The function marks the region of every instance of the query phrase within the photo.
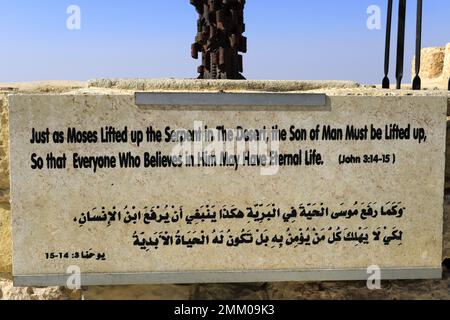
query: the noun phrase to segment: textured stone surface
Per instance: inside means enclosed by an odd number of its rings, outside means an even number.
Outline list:
[[[70,290],[66,288],[60,287],[32,288],[15,288],[9,276],[0,274],[0,300],[81,300],[81,290],[77,291]]]
[[[448,120],[447,123],[447,131],[446,150],[446,170],[445,185],[446,193],[450,193],[450,120]]]
[[[440,47],[422,48],[421,68],[420,75],[422,82],[422,87],[427,88],[436,88],[447,89],[448,81],[450,74],[450,44],[447,44],[447,46]],[[415,72],[415,57],[412,63],[412,74],[414,78]]]
[[[445,202],[444,220],[444,224],[443,251],[443,255],[444,259],[450,259],[450,195],[446,195]]]
[[[12,266],[12,252],[11,229],[11,214],[9,204],[4,203],[0,203],[0,273],[10,273]]]
[[[141,286],[107,286],[87,287],[83,289],[83,299],[88,300],[188,300],[192,299],[196,291],[196,286],[190,285],[149,285],[147,286],[143,285]]]
[[[445,55],[445,47],[433,47],[431,48],[426,48],[422,49],[422,55],[421,68],[420,75],[425,79],[430,79],[439,78],[442,74],[444,65]]]
[[[447,79],[447,81],[450,77],[450,43],[446,45],[445,52],[445,58],[443,70],[443,74],[444,80]]]
[[[371,290],[367,289],[366,282],[362,281],[356,282],[333,282],[311,283],[286,283],[268,284],[267,291],[270,299],[277,300],[295,300],[299,299],[303,300],[328,299],[338,300],[355,299],[370,300],[374,299],[379,300],[423,299],[431,299],[450,300],[450,274],[448,269],[444,269],[444,280],[382,281],[381,286],[382,290]]]
[[[16,275],[62,274],[74,259],[45,259],[46,253],[74,252],[92,249],[96,253],[105,253],[108,262],[78,259],[76,263],[85,273],[114,273],[317,269],[364,269],[375,263],[385,268],[439,267],[442,261],[442,226],[444,153],[446,126],[446,99],[441,97],[329,97],[330,110],[323,112],[312,109],[278,110],[226,108],[215,107],[214,112],[192,108],[189,112],[170,107],[164,110],[135,108],[133,96],[70,96],[16,95],[10,97],[11,111],[11,166],[13,193],[11,197],[14,220],[14,269]],[[361,128],[370,123],[382,128],[392,123],[426,129],[427,143],[420,144],[416,141],[374,141],[370,139],[356,143],[345,141],[303,141],[300,148],[298,142],[286,141],[280,144],[279,153],[298,153],[300,149],[315,149],[322,154],[325,164],[321,166],[282,166],[272,175],[263,175],[258,168],[240,165],[238,170],[227,170],[220,166],[205,168],[182,167],[178,168],[101,169],[95,174],[90,170],[70,170],[73,152],[85,155],[113,155],[130,151],[143,157],[143,152],[171,154],[174,143],[145,143],[139,148],[119,143],[76,146],[64,144],[31,145],[29,139],[31,128],[61,130],[74,127],[80,130],[99,130],[98,119],[106,126],[144,130],[149,126],[163,131],[165,127],[190,128],[197,120],[211,128],[222,124],[227,128],[260,128],[276,125],[287,130],[293,125],[309,130],[328,124],[334,128],[344,128],[349,125]],[[372,219],[332,219],[328,216],[312,221],[299,217],[287,225],[279,217],[258,222],[252,219],[228,220],[217,218],[217,223],[193,223],[145,224],[139,219],[136,224],[113,223],[109,228],[105,223],[88,223],[82,227],[73,221],[98,207],[91,215],[102,215],[103,205],[106,211],[135,206],[130,216],[145,207],[171,205],[182,207],[186,215],[207,204],[219,208],[232,205],[244,211],[255,203],[278,206],[283,214],[302,203],[318,203],[314,208],[328,207],[330,212],[351,208],[362,210],[370,201],[375,211],[393,202],[401,201],[406,213],[400,219],[380,215]],[[175,236],[178,230],[186,237],[203,233],[213,239],[215,230],[224,230],[225,238],[240,236],[244,228],[252,236],[251,245],[217,246],[211,242],[189,249],[179,245],[152,246],[136,245],[133,233],[144,233],[146,238],[160,232]],[[367,230],[369,244],[355,247],[355,243],[341,241],[333,246],[322,240],[306,248],[289,244],[280,246],[271,242],[266,246],[254,245],[260,237],[293,237],[299,228],[303,230],[317,228],[322,231],[312,232],[311,237],[331,237],[328,228],[357,232]],[[69,169],[57,171],[31,169],[28,158],[34,151],[43,156],[50,152],[59,155],[66,153],[69,159]],[[339,155],[390,154],[396,152],[396,165],[339,165]],[[382,227],[381,239],[401,231],[406,235],[400,245],[396,242],[388,246],[373,238],[371,234]],[[165,211],[157,210],[155,214],[163,215]],[[221,281],[219,277],[207,281]]]
[[[8,113],[7,106],[6,95],[0,93],[0,193],[5,192],[1,190],[9,189],[9,164],[8,157],[9,159],[8,150],[8,146],[9,142],[8,133],[9,130],[8,125]]]
[[[6,98],[6,93],[0,91],[0,273],[10,273],[12,266],[11,249],[12,245],[11,234],[11,219],[9,201],[9,141],[8,114]]]
[[[313,282],[309,283],[293,282],[284,283],[234,284],[182,285],[131,286],[119,287],[91,287],[83,289],[83,297],[88,300],[117,299],[135,299],[140,300],[175,299],[210,300],[224,299],[231,300],[308,300],[335,299],[339,300],[352,299],[370,300],[375,299],[391,300],[414,299],[433,299],[450,300],[450,271],[444,267],[443,272],[443,280],[418,280],[396,281],[382,281],[380,290],[368,290],[365,281],[335,282]]]
[[[269,285],[266,283],[253,283],[248,284],[214,284],[198,285],[196,288],[196,294],[191,298],[194,300],[219,300],[223,299],[230,300],[266,300],[270,298],[269,293],[267,289]]]
[[[0,203],[9,203],[10,196],[9,189],[0,189]]]
[[[91,87],[129,90],[156,91],[217,91],[221,90],[232,91],[272,91],[276,92],[291,91],[300,91],[324,89],[348,89],[360,87],[358,83],[350,81],[281,81],[249,80],[245,81],[239,80],[197,80],[167,79],[97,79],[89,81],[88,86]]]
[[[34,93],[60,93],[82,88],[87,87],[87,83],[82,81],[36,81],[34,82],[24,82],[4,83],[0,83],[0,91],[11,93],[23,92]]]

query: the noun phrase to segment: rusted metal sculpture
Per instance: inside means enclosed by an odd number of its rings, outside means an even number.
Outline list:
[[[243,72],[243,57],[239,53],[243,53],[247,52],[247,39],[242,35],[245,31],[244,16],[244,12],[245,0],[189,0],[196,9],[199,14],[198,25],[198,31],[195,42],[192,46],[192,56],[195,60],[199,58],[199,53],[202,53],[202,64],[198,67],[199,79],[245,79],[241,73]]]

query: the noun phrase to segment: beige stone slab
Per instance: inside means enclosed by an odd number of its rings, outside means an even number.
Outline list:
[[[329,109],[319,111],[302,108],[272,110],[253,108],[195,108],[191,111],[176,106],[167,108],[137,108],[131,96],[14,95],[10,97],[11,158],[14,253],[14,276],[64,275],[70,265],[77,265],[83,273],[116,274],[121,273],[221,271],[263,271],[345,269],[364,269],[373,264],[389,269],[440,268],[442,260],[443,202],[447,97],[329,97]],[[427,141],[419,145],[417,141],[357,141],[283,142],[280,147],[283,153],[314,149],[322,153],[325,164],[321,166],[282,167],[274,176],[263,176],[259,167],[243,167],[238,170],[224,167],[164,169],[121,169],[92,171],[68,169],[56,171],[30,169],[30,154],[75,153],[97,155],[131,151],[137,154],[173,151],[174,144],[144,144],[138,147],[130,143],[78,145],[58,144],[30,145],[31,128],[59,130],[75,127],[81,130],[98,130],[103,126],[111,125],[145,130],[149,126],[162,129],[166,127],[191,129],[197,120],[211,127],[219,126],[259,128],[276,124],[287,129],[293,125],[313,130],[318,124],[336,127],[374,125],[381,127],[391,123],[426,129]],[[94,208],[135,206],[139,208],[157,205],[182,205],[187,213],[205,205],[233,205],[244,209],[258,203],[275,204],[285,211],[301,203],[323,203],[336,211],[342,202],[349,206],[356,202],[360,204],[398,202],[405,206],[405,215],[398,219],[387,217],[366,220],[356,219],[300,219],[288,225],[279,219],[257,223],[246,219],[193,224],[135,224],[114,223],[109,227],[98,222],[80,227],[74,220]],[[251,245],[234,248],[210,245],[190,249],[175,246],[146,251],[133,245],[133,233],[167,232],[171,234],[193,232],[211,234],[216,230],[231,230],[235,234],[248,229],[256,234],[265,230],[272,235],[286,234],[289,225],[293,229],[310,229],[346,228],[357,231],[359,227],[372,231],[384,226],[405,232],[401,245],[386,246],[381,243],[362,245],[343,243],[333,246],[324,245],[275,248]],[[380,164],[338,165],[339,154],[396,154],[396,164]],[[46,253],[90,251],[107,254],[107,261],[68,259],[46,259]]]

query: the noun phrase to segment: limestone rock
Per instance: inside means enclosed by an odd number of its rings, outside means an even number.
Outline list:
[[[445,58],[443,72],[444,79],[447,79],[447,81],[450,77],[450,43],[447,45],[445,49]]]
[[[61,287],[35,288],[15,288],[10,278],[2,278],[0,275],[0,300],[81,300],[81,291],[74,291]]]
[[[382,281],[382,288],[378,290],[368,290],[365,281],[337,282],[314,282],[308,283],[300,282],[278,283],[242,284],[211,284],[189,285],[173,285],[94,287],[85,288],[83,292],[83,298],[87,300],[124,299],[152,300],[159,299],[165,299],[176,300],[180,299],[203,300],[215,300],[219,299],[236,300],[279,300],[284,299],[291,300],[356,299],[368,300],[379,299],[391,300],[418,299],[439,299],[446,300],[450,299],[450,272],[445,267],[442,280],[420,280]]]
[[[420,76],[426,79],[432,79],[440,77],[442,75],[444,63],[445,55],[445,47],[433,47],[431,48],[426,48],[422,49],[422,58]]]
[[[340,300],[352,300],[356,299],[367,300],[394,300],[417,299],[431,299],[446,300],[450,299],[450,274],[447,268],[444,272],[444,280],[424,280],[382,281],[380,290],[369,290],[366,285],[366,281],[338,282],[304,283],[281,283],[269,284],[267,290],[270,299],[277,300],[321,300],[325,299]]]
[[[9,141],[8,135],[9,130],[8,125],[8,113],[6,100],[6,96],[0,94],[0,189],[5,189],[9,188],[9,168],[8,151],[9,145],[8,147]]]
[[[12,251],[11,228],[11,218],[9,204],[0,204],[0,273],[10,273],[12,268]]]
[[[190,300],[195,291],[195,285],[144,285],[140,286],[136,286],[93,286],[84,288],[83,293],[83,299],[88,300]]]
[[[219,300],[223,299],[228,300],[265,300],[269,298],[266,290],[267,284],[263,283],[259,284],[205,284],[199,285],[193,298],[195,300]]]
[[[436,88],[447,89],[448,84],[448,80],[450,76],[450,44],[447,44],[447,46],[440,47],[422,48],[421,67],[420,76],[422,80],[422,87],[427,88]],[[415,73],[415,57],[412,63],[412,76],[414,79]]]
[[[0,203],[9,203],[10,199],[10,196],[9,189],[0,189]]]

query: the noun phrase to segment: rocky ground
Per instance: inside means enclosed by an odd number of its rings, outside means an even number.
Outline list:
[[[426,299],[450,300],[450,270],[444,266],[443,280],[424,280],[390,281],[382,282],[382,290],[368,290],[364,281],[344,282],[281,283],[237,284],[170,285],[126,286],[92,287],[79,291],[72,291],[65,288],[54,287],[48,288],[13,288],[11,278],[0,279],[0,299],[9,300],[45,300],[114,299],[127,299],[155,300],[159,299],[170,300],[212,300],[216,299],[243,300],[284,300],[359,299],[368,300],[375,299],[379,300]]]

